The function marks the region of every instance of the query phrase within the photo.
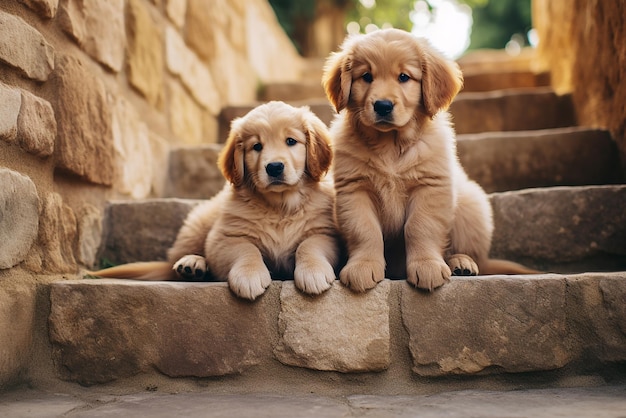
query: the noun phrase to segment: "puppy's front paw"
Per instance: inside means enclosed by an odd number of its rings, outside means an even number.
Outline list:
[[[325,260],[311,260],[307,261],[301,261],[297,262],[294,274],[294,281],[297,288],[308,294],[320,294],[331,287],[336,277],[332,266]]]
[[[472,258],[467,255],[463,254],[454,254],[448,258],[447,263],[451,270],[453,275],[458,276],[475,276],[480,272],[477,265]]]
[[[196,255],[186,255],[181,258],[173,265],[173,269],[182,280],[202,280],[205,276],[207,269],[206,261],[204,257]]]
[[[407,281],[411,284],[419,288],[428,290],[430,291],[443,285],[450,279],[451,271],[447,264],[441,259],[428,259],[410,263],[407,267]]]
[[[271,276],[264,264],[255,268],[251,267],[233,267],[229,273],[228,278],[228,282],[231,289],[236,295],[242,298],[253,300],[260,296],[271,283]]]
[[[363,292],[376,286],[376,284],[384,279],[385,271],[384,263],[377,262],[369,260],[363,261],[349,261],[340,273],[340,279],[343,284],[352,290],[358,292]]]

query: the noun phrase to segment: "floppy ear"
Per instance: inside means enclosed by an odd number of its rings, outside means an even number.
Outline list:
[[[454,98],[463,86],[463,76],[456,62],[449,60],[444,57],[424,40],[418,39],[418,46],[422,53],[422,100],[425,111],[428,116],[432,117],[440,111],[448,108]]]
[[[309,110],[306,110],[303,115],[303,123],[306,130],[307,140],[306,171],[315,182],[320,181],[323,176],[328,170],[332,162],[333,155],[330,145],[330,139],[328,130],[325,124]]]
[[[240,133],[239,125],[239,119],[235,119],[231,124],[231,129],[225,145],[218,158],[218,165],[225,178],[237,188],[243,185],[245,173],[243,139]]]
[[[349,98],[352,81],[352,59],[351,54],[344,50],[340,52],[332,53],[327,60],[324,69],[322,80],[322,84],[329,100],[335,108],[338,113],[347,106]]]

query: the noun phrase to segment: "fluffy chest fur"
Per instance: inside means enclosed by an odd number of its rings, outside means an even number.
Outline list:
[[[359,135],[353,126],[348,125],[349,115],[344,114],[338,116],[332,128],[336,153],[334,173],[338,199],[343,195],[361,191],[368,193],[373,201],[379,218],[387,220],[383,223],[389,231],[400,231],[404,223],[409,197],[419,188],[425,186],[449,186],[454,163],[456,160],[454,134],[448,120],[448,115],[444,113],[428,121],[418,130],[403,132],[394,131],[385,133],[373,131]]]

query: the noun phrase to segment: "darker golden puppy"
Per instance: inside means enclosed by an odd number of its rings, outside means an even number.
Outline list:
[[[331,55],[326,64],[323,83],[327,96],[339,113],[331,126],[331,133],[335,146],[334,174],[336,193],[336,212],[339,228],[346,241],[349,259],[340,274],[341,281],[355,291],[364,291],[386,277],[406,277],[408,282],[420,288],[432,290],[444,284],[452,274],[473,275],[483,272],[532,272],[514,263],[488,258],[493,228],[491,208],[485,193],[478,184],[468,179],[457,158],[455,133],[446,110],[462,86],[462,75],[457,65],[443,57],[425,41],[401,30],[390,29],[349,37],[343,44],[340,51]]]
[[[245,116],[233,121],[230,133],[218,163],[229,184],[215,197],[200,204],[191,211],[168,254],[168,263],[133,263],[95,272],[98,276],[150,280],[203,277],[207,271],[213,279],[227,281],[233,292],[240,297],[253,300],[264,292],[271,282],[272,277],[293,278],[297,287],[305,293],[318,294],[328,289],[332,285],[339,256],[338,238],[333,215],[334,193],[332,184],[322,180],[333,159],[326,126],[307,108],[296,108],[281,102],[270,102],[254,109]]]

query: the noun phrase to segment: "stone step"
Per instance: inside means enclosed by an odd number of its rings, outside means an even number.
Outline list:
[[[258,94],[258,101],[270,101],[275,100],[288,102],[310,100],[326,99],[325,93],[321,84],[321,78],[318,80],[308,80],[300,82],[282,83],[274,83],[264,86]]]
[[[513,131],[545,129],[572,126],[576,126],[576,118],[570,95],[556,95],[552,89],[546,87],[501,90],[486,92],[474,92],[460,93],[452,104],[450,110],[455,127],[458,134],[500,131]],[[262,102],[239,106],[230,106],[223,109],[219,117],[219,141],[222,142],[226,139],[232,119],[243,116],[253,108]],[[293,101],[288,103],[298,106],[308,105],[319,118],[328,125],[335,116],[335,112],[326,99]]]
[[[545,87],[550,85],[550,72],[545,72],[535,73],[528,70],[517,70],[499,71],[468,71],[463,73],[464,81],[463,92],[482,92],[496,90],[520,88]]]
[[[494,211],[495,229],[492,248],[492,256],[520,262],[543,271],[560,272],[582,272],[591,271],[626,270],[626,185],[590,186],[543,188],[492,194],[491,201]],[[139,202],[133,201],[117,201],[108,203],[104,217],[102,247],[99,253],[100,259],[116,264],[138,261],[164,260],[167,250],[171,245],[187,213],[199,201],[179,199],[156,199]]]
[[[458,151],[460,159],[470,177],[483,186],[487,192],[514,190],[526,188],[565,185],[594,185],[619,183],[622,179],[619,159],[616,146],[608,132],[585,127],[571,127],[545,130],[472,134],[462,134],[458,136]],[[216,165],[218,155],[222,144],[211,144],[198,147],[177,148],[170,154],[168,183],[165,189],[165,197],[172,197],[201,199],[211,197],[223,187],[224,180]]]
[[[478,182],[488,193],[536,187],[615,184],[623,181],[617,147],[609,132],[585,127],[569,127],[532,131],[494,132],[458,135],[457,147],[459,158],[470,178]]]
[[[587,374],[599,369],[615,367],[626,360],[626,305],[626,272],[565,275],[506,276],[458,278],[432,293],[418,291],[403,281],[385,280],[365,294],[354,294],[338,282],[324,294],[313,298],[297,291],[292,281],[273,282],[264,295],[255,302],[242,301],[233,296],[225,283],[142,282],[121,280],[67,280],[50,283],[49,334],[56,371],[61,378],[88,386],[136,376],[154,376],[210,378],[215,390],[221,385],[248,385],[260,379],[265,387],[328,387],[370,393],[384,393],[400,387],[418,389],[432,378],[455,380],[460,376],[501,375],[510,381],[517,374],[532,372]]]
[[[538,88],[500,90],[488,92],[474,92],[460,93],[449,108],[458,134],[500,131],[513,131],[545,129],[572,126],[577,125],[574,108],[570,95],[557,95],[550,87],[536,87]]]

